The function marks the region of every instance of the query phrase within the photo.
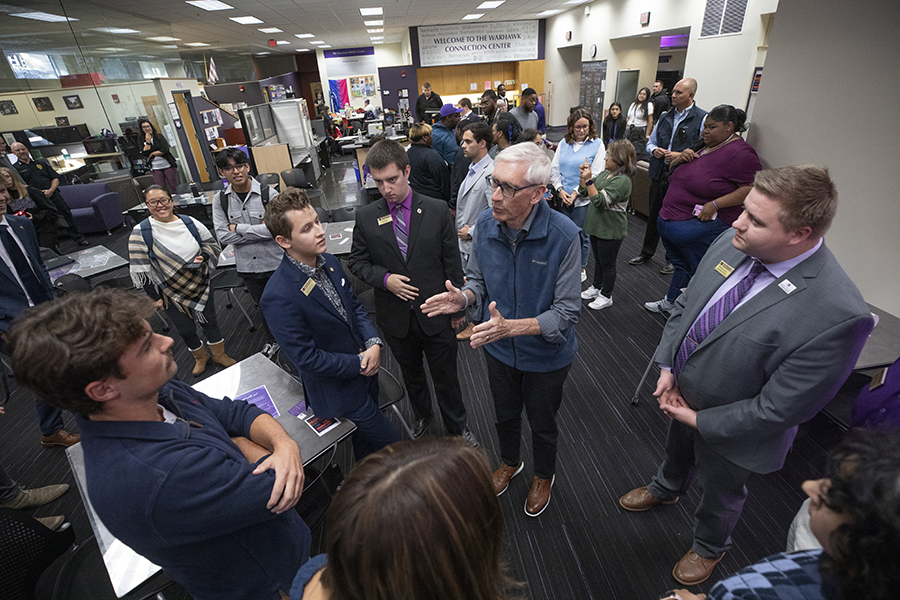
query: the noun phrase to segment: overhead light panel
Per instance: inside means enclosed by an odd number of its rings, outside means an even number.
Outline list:
[[[367,33],[371,33],[369,34],[376,33],[380,33],[384,32],[384,29],[382,28],[377,28],[373,29],[367,29]]]
[[[546,10],[542,12],[537,14],[536,16],[541,17],[551,16],[559,13],[563,11],[560,10]]]
[[[168,36],[156,36],[154,37],[149,37],[145,39],[156,42],[168,42],[181,41],[181,39]]]
[[[382,40],[384,39],[384,36],[371,36],[370,39],[371,41]]]
[[[258,56],[267,55],[271,54],[271,53],[267,51],[265,52],[259,52],[255,54]]]
[[[485,15],[482,13],[477,13],[475,14],[468,14],[463,17],[462,16],[462,20],[475,20],[479,19]]]
[[[330,45],[323,45],[321,46],[318,47],[324,49],[328,48],[332,48],[334,46]]]
[[[479,10],[483,10],[494,9],[502,5],[506,0],[492,0],[490,1],[486,1],[479,5],[476,9]]]
[[[89,28],[93,31],[95,31],[113,34],[135,34],[140,33],[140,31],[132,29],[125,28],[107,27],[101,28]]]
[[[362,16],[366,17],[369,16],[376,16],[383,15],[383,7],[373,7],[371,8],[361,8],[359,9]]]
[[[37,11],[31,11],[33,12],[11,13],[9,14],[12,16],[47,22],[58,22],[77,21],[80,19],[68,18],[64,16]]]
[[[299,48],[295,50],[298,52],[308,52],[312,50],[308,48],[307,48]]]
[[[378,44],[382,44],[385,42],[381,41],[373,41],[372,43],[373,45]]]
[[[258,31],[268,34],[276,33],[280,33],[284,31],[283,30],[276,27],[272,27],[270,28],[259,28]]]
[[[277,42],[276,40],[276,45],[289,45],[290,43],[289,41],[283,40],[278,40]]]
[[[171,45],[162,45],[161,48],[172,49],[177,49],[178,47],[177,45],[173,44]]]
[[[368,27],[372,27],[383,26],[384,22],[383,20],[373,20],[371,21],[366,21],[365,20],[364,25]]]
[[[592,0],[569,0],[563,4],[567,5],[579,5],[590,1]]]
[[[318,45],[320,45],[325,44],[325,42],[321,40],[316,40],[308,42],[311,44]]]
[[[195,47],[209,46],[211,44],[199,42],[194,42],[192,43],[187,43],[184,45],[188,46]]]
[[[295,38],[296,37],[300,39],[303,39],[315,37],[313,34],[304,33],[302,34],[295,34]]]
[[[263,23],[263,21],[255,17],[251,16],[246,16],[242,17],[232,17],[228,19],[243,25],[247,25]]]
[[[217,11],[234,9],[234,7],[218,0],[186,0],[186,3],[207,11]]]

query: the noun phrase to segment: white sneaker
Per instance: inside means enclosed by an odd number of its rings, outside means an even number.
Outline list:
[[[608,307],[613,304],[613,299],[606,297],[601,294],[599,294],[596,299],[592,302],[588,304],[588,308],[595,310],[600,310]]]
[[[667,313],[671,312],[674,308],[674,304],[668,301],[667,298],[663,298],[662,300],[653,302],[648,302],[644,304],[645,309],[651,312],[658,313]]]
[[[581,282],[585,282],[587,278],[586,272],[583,268],[581,271]]]
[[[582,291],[581,295],[582,299],[587,300],[592,300],[596,298],[600,295],[600,291],[592,285],[584,291]]]

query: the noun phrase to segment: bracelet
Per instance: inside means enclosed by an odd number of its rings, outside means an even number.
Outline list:
[[[469,304],[469,302],[467,294],[466,295],[464,291],[460,293],[464,294],[463,295],[465,300],[465,304],[462,310],[465,311]]]
[[[718,210],[719,210],[719,208],[715,200],[713,200],[712,203],[713,203],[715,208]]]

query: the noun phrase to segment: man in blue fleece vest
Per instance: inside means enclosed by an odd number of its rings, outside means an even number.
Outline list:
[[[79,414],[89,499],[103,523],[115,537],[156,564],[198,599],[276,598],[289,589],[296,570],[309,558],[310,531],[294,509],[302,491],[304,476],[298,446],[271,416],[246,402],[213,399],[172,378],[178,370],[171,353],[172,339],[153,332],[145,318],[154,312],[148,297],[119,290],[96,290],[88,294],[73,295],[35,307],[13,325],[10,343],[17,380],[57,406]]]

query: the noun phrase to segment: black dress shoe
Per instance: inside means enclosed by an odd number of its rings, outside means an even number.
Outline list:
[[[85,238],[81,238],[81,239],[76,241],[77,245],[82,246],[89,246],[90,242],[86,239]]]
[[[643,264],[651,258],[643,255],[639,255],[629,260],[628,263],[631,265],[639,265]]]
[[[432,414],[427,417],[418,419],[414,423],[412,429],[412,434],[414,439],[417,439],[422,436],[431,420]]]

